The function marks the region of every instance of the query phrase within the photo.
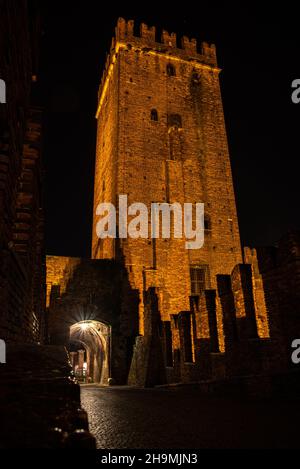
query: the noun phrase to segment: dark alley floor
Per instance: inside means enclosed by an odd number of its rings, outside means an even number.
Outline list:
[[[219,398],[200,395],[196,389],[188,388],[173,388],[138,389],[125,387],[107,388],[92,386],[81,386],[82,407],[88,412],[91,431],[97,439],[97,447],[110,449],[115,448],[183,449],[188,448],[200,449],[209,448],[289,448],[300,447],[298,431],[300,412],[300,401],[261,400],[257,401],[242,399]]]

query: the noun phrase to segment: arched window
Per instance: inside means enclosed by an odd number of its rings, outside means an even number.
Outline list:
[[[154,121],[158,121],[158,113],[156,109],[152,109],[151,112],[151,120]]]
[[[176,72],[175,67],[171,64],[169,63],[167,66],[167,75],[170,76],[176,76]]]
[[[173,127],[182,128],[182,119],[180,115],[178,114],[169,114],[168,117],[168,123],[169,127]]]

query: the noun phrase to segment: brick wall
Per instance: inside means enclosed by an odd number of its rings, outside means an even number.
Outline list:
[[[0,104],[0,332],[1,338],[11,341],[33,342],[43,340],[44,331],[45,289],[44,223],[43,206],[43,170],[41,161],[42,149],[42,114],[40,109],[30,106],[30,98],[33,76],[36,80],[37,46],[39,36],[38,13],[34,8],[29,15],[28,1],[4,0],[0,2],[0,78],[6,80],[7,104]]]
[[[93,241],[92,254],[94,258],[114,258],[119,248],[124,257],[132,286],[140,291],[140,332],[144,333],[143,312],[143,290],[146,282],[147,286],[160,287],[159,300],[162,319],[168,321],[171,315],[189,309],[190,283],[190,265],[207,265],[206,288],[216,288],[216,274],[230,274],[235,264],[242,262],[237,218],[220,89],[215,47],[202,42],[199,52],[195,40],[182,39],[182,48],[177,47],[176,35],[163,32],[161,42],[157,42],[154,28],[150,29],[145,25],[141,25],[140,37],[133,36],[133,23],[120,19],[107,62],[99,92],[97,148],[95,178]],[[192,251],[185,250],[185,240],[176,239],[164,240],[119,240],[117,244],[112,240],[98,241],[96,234],[96,207],[101,202],[116,202],[119,194],[128,194],[128,203],[143,202],[150,208],[151,202],[205,203],[207,226],[204,248]],[[153,108],[157,113],[158,120],[150,119]],[[156,271],[156,275],[148,274],[151,269]]]
[[[293,366],[291,362],[291,344],[293,340],[300,337],[300,300],[299,296],[300,274],[300,239],[299,232],[291,232],[283,236],[277,247],[269,248],[261,248],[253,249],[245,248],[245,260],[251,264],[255,280],[255,292],[257,306],[260,312],[264,312],[263,317],[268,316],[268,321],[264,320],[264,323],[268,322],[268,327],[271,337],[275,338],[279,341],[285,363]]]

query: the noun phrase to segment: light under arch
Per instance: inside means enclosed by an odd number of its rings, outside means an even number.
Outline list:
[[[74,324],[70,327],[70,342],[81,342],[86,352],[88,373],[94,383],[105,385],[109,384],[111,376],[111,326],[102,322],[91,320],[86,321],[81,321]]]

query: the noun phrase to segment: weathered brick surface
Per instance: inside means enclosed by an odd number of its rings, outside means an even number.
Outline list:
[[[65,293],[69,280],[73,277],[74,270],[80,263],[80,258],[74,258],[59,256],[47,256],[47,277],[46,281],[47,291],[47,307],[50,306],[52,286],[59,286],[59,294],[62,295]]]
[[[157,40],[155,29],[141,24],[139,37],[135,34],[133,21],[119,19],[100,87],[97,115],[98,123],[95,175],[92,255],[94,259],[122,259],[127,270],[130,285],[139,295],[139,336],[136,342],[130,378],[131,382],[146,382],[150,350],[153,344],[146,325],[150,307],[155,318],[159,310],[161,322],[160,336],[165,364],[167,381],[188,382],[201,379],[220,379],[282,371],[287,365],[290,341],[295,331],[293,325],[298,323],[299,300],[296,293],[299,289],[299,241],[291,237],[282,241],[279,250],[265,249],[262,254],[247,248],[243,265],[240,244],[238,224],[224,120],[215,47],[204,42],[198,49],[196,40],[184,37],[178,48],[176,35],[163,31],[161,41]],[[96,209],[100,202],[109,202],[117,205],[120,193],[128,196],[128,203],[143,202],[149,209],[152,202],[205,203],[205,243],[200,250],[186,250],[184,239],[115,239],[99,240],[96,233],[97,220]],[[200,295],[192,296],[190,270],[192,266],[202,267],[205,272],[205,291]],[[144,300],[156,292],[157,309],[150,301],[144,309]],[[159,355],[159,346],[156,342],[155,353]],[[293,289],[289,284],[292,277]]]
[[[257,338],[257,330],[255,314],[255,308],[252,287],[252,274],[250,265],[240,264],[233,269],[231,277],[231,283],[234,296],[237,325],[238,334],[241,339]]]
[[[254,273],[255,285],[254,293],[258,298],[258,306],[260,314],[263,312],[263,316],[267,318],[268,328],[270,333],[270,337],[278,340],[278,348],[281,353],[281,360],[283,360],[286,366],[292,367],[291,358],[291,344],[294,339],[300,337],[300,299],[299,295],[300,289],[300,263],[299,259],[300,247],[300,239],[299,232],[291,232],[284,236],[280,241],[277,248],[269,248],[245,249],[245,260],[251,264]],[[257,287],[259,290],[257,294]]]
[[[42,144],[41,140],[42,130],[42,115],[39,109],[30,107],[30,97],[32,85],[32,77],[36,75],[37,55],[37,47],[39,33],[38,18],[34,9],[29,16],[28,1],[4,0],[0,2],[0,78],[5,80],[7,94],[6,99],[7,103],[0,106],[0,337],[9,341],[33,342],[43,340],[44,330],[45,294],[45,269],[43,199],[42,187],[43,171],[41,162]],[[29,31],[36,31],[32,35]]]
[[[140,333],[144,332],[143,315],[143,271],[155,268],[159,282],[151,286],[160,287],[160,309],[163,320],[170,321],[170,315],[189,309],[190,283],[190,264],[208,265],[207,288],[216,288],[216,273],[230,274],[235,264],[241,261],[240,241],[224,121],[215,48],[204,43],[198,53],[195,40],[183,39],[183,49],[176,48],[176,36],[163,32],[162,43],[155,42],[154,30],[141,25],[141,37],[134,37],[132,22],[119,21],[99,93],[97,150],[95,176],[94,214],[100,201],[116,203],[119,194],[128,194],[128,203],[143,202],[150,208],[151,202],[192,202],[204,202],[210,229],[206,232],[204,248],[190,252],[185,249],[184,240],[174,239],[166,240],[158,239],[155,244],[149,240],[121,240],[118,246],[124,256],[132,285],[140,291],[141,304],[140,313]],[[117,254],[114,240],[99,241],[95,233],[98,216],[94,215],[92,254],[94,258],[114,258]],[[170,124],[170,115],[179,114],[182,122],[182,129]],[[168,76],[167,69],[170,63],[175,69],[176,76]],[[151,109],[157,110],[158,121],[151,120]]]
[[[160,312],[158,308],[158,298],[156,288],[151,288],[144,294],[145,314],[145,332],[144,336],[138,336],[134,346],[131,366],[129,371],[128,380],[128,385],[149,386],[163,384],[167,382],[165,364],[163,355],[162,334],[162,328]]]

